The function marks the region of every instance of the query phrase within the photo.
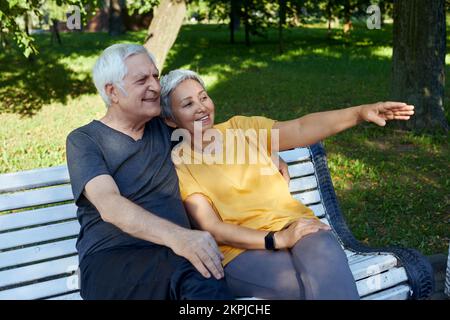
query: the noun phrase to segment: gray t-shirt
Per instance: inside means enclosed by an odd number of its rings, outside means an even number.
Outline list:
[[[68,168],[75,202],[78,207],[77,216],[81,226],[77,242],[77,247],[80,261],[87,255],[108,248],[127,246],[150,246],[155,244],[128,235],[112,224],[103,221],[98,211],[87,199],[83,194],[86,183],[98,175],[106,174],[112,176],[119,189],[122,196],[156,215],[164,218],[186,228],[190,228],[189,220],[184,209],[180,196],[177,175],[170,154],[171,150],[170,131],[160,118],[156,117],[147,123],[142,139],[136,141],[131,137],[96,120],[71,132],[67,138],[66,147]]]

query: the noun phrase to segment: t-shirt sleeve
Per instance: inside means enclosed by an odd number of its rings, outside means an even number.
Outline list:
[[[241,129],[245,130],[252,129],[256,130],[258,136],[263,135],[267,137],[266,144],[268,153],[270,156],[272,147],[271,143],[272,135],[272,129],[277,120],[275,120],[261,116],[253,116],[249,117],[243,116],[236,116],[230,119],[231,125],[232,127]]]
[[[232,126],[246,130],[249,129],[265,129],[271,131],[272,128],[276,120],[261,116],[253,116],[249,117],[243,116],[236,116],[230,119],[231,123],[232,121]]]
[[[211,200],[205,191],[190,173],[186,166],[182,164],[176,166],[177,175],[179,180],[180,195],[183,201],[187,199],[190,196],[194,194],[201,194],[212,204]]]
[[[82,196],[85,186],[89,181],[97,176],[105,174],[110,175],[103,155],[97,144],[85,133],[74,131],[67,137],[66,144],[66,153],[68,169],[75,202],[78,206],[78,202]]]

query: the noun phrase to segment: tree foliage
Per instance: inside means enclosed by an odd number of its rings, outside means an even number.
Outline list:
[[[34,39],[27,31],[26,23],[30,15],[34,15],[42,19],[44,10],[51,8],[52,14],[61,15],[61,11],[56,8],[67,10],[72,4],[80,8],[80,19],[85,22],[92,10],[100,5],[100,0],[52,0],[48,1],[40,0],[11,0],[0,2],[0,36],[3,47],[7,44],[10,39],[14,41],[26,57],[39,53],[34,43]]]

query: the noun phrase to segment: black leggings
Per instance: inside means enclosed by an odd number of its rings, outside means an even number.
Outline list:
[[[225,277],[229,287],[233,294],[238,297],[255,297],[267,299],[296,299],[319,300],[358,300],[359,296],[354,279],[349,267],[347,257],[331,231],[319,231],[303,238],[290,250],[269,251],[265,250],[247,250],[231,261],[225,268]]]

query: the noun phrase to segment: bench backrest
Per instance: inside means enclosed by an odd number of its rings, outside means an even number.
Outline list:
[[[80,299],[77,272],[78,258],[75,246],[79,228],[66,166],[53,167],[0,175],[0,299]],[[361,255],[350,251],[346,251],[361,296],[372,299],[398,298],[405,299],[409,296],[409,287],[403,283],[407,280],[404,268],[396,268],[397,260],[391,255]],[[310,148],[300,148],[279,153],[288,164],[291,178],[290,190],[294,197],[311,208],[322,221],[329,224],[313,160]],[[374,276],[383,273],[385,277],[374,280]],[[373,286],[373,281],[378,281],[377,286]]]
[[[79,231],[79,224],[76,218],[76,208],[74,204],[66,165],[43,169],[39,169],[0,175],[0,213],[4,213],[0,218],[0,299],[30,299],[45,298],[60,295],[69,295],[78,292],[77,278],[74,274],[78,267],[78,258],[75,246],[76,238]]]

